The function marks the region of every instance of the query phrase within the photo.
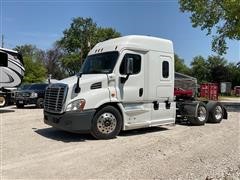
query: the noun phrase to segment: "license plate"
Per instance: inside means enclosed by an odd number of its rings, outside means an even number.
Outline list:
[[[23,101],[18,101],[19,104],[23,104]]]

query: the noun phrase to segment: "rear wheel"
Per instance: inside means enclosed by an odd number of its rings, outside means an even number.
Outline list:
[[[222,120],[224,115],[224,111],[222,105],[218,102],[208,102],[207,107],[207,108],[209,112],[209,117],[208,122],[213,123],[220,123]]]
[[[197,107],[196,112],[197,110],[197,116],[190,119],[190,123],[193,125],[200,126],[198,125],[203,125],[207,122],[208,118],[208,111],[204,103],[202,102],[200,102]]]
[[[117,136],[121,130],[122,124],[122,118],[120,112],[115,108],[111,106],[106,106],[97,112],[94,117],[93,120],[92,126],[91,133],[96,139],[111,139]]]

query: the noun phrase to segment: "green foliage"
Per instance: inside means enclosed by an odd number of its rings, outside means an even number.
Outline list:
[[[192,75],[198,79],[198,83],[207,82],[214,82],[218,83],[223,82],[232,82],[232,86],[240,85],[240,68],[237,67],[237,64],[231,63],[228,64],[226,60],[223,58],[219,56],[210,56],[206,59],[205,59],[201,56],[196,56],[191,63]]]
[[[79,17],[75,18],[74,18],[69,28],[67,29],[63,32],[63,36],[60,40],[56,42],[57,45],[65,51],[65,55],[61,58],[63,68],[71,75],[75,74],[75,73],[79,72],[81,65],[86,57],[91,48],[99,42],[107,40],[112,38],[119,37],[121,34],[113,29],[111,28],[106,28],[98,27],[96,23],[90,18],[86,18]]]
[[[226,67],[227,61],[223,58],[219,56],[209,56],[207,62],[207,67],[209,70],[209,81],[212,82],[220,83],[221,82],[228,81],[228,72]]]
[[[23,81],[24,83],[28,83],[43,82],[46,78],[46,69],[43,64],[41,59],[42,57],[42,51],[36,48],[36,46],[30,45],[21,45],[23,46],[18,46],[14,49],[22,53],[24,62],[25,72],[24,78]]]
[[[174,54],[175,66],[175,72],[177,72],[182,73],[187,75],[191,75],[191,71],[188,66],[185,65],[184,60],[185,59],[181,59],[177,54]]]
[[[209,77],[208,78],[209,73],[209,69],[208,69],[206,60],[201,56],[196,56],[195,58],[194,56],[192,63],[191,61],[191,66],[192,74],[196,79],[197,77],[198,82],[200,83],[208,81]]]
[[[115,30],[111,28],[106,28],[98,27],[96,30],[94,38],[94,42],[93,43],[94,45],[98,43],[99,42],[101,42],[112,38],[116,38],[121,36],[121,34]]]
[[[80,55],[77,53],[70,53],[72,54],[67,54],[60,59],[62,63],[62,65],[69,75],[73,75],[77,73],[78,72],[79,72],[81,65]]]
[[[187,0],[179,0],[180,8],[181,12],[190,12],[191,16],[192,26],[195,27],[201,27],[201,30],[207,30],[207,35],[211,34],[213,30],[216,30],[216,34],[213,37],[212,46],[212,50],[219,53],[221,55],[226,53],[227,47],[226,42],[226,38],[233,40],[240,40],[240,0],[195,0],[191,1]]]
[[[43,82],[46,78],[46,70],[42,63],[38,61],[36,61],[34,62],[30,56],[25,56],[23,57],[24,59],[25,75],[23,81],[25,83],[30,83]]]
[[[93,44],[94,35],[96,31],[97,27],[96,22],[95,24],[91,18],[87,18],[85,19],[81,17],[79,17],[73,19],[69,29],[64,30],[63,33],[63,38],[60,39],[57,43],[57,44],[65,50],[70,53],[73,52],[81,52],[82,57],[86,57],[87,54],[91,47],[89,46],[92,44]]]
[[[240,83],[240,68],[236,66],[237,65],[233,63],[229,63],[226,67],[227,68],[228,76],[228,81],[232,82],[232,87],[236,86],[238,85],[239,87]]]
[[[34,57],[38,54],[39,50],[37,49],[35,45],[27,44],[26,45],[16,46],[14,49],[19,52],[24,56],[27,56]]]

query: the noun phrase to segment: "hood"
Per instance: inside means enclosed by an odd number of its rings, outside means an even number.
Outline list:
[[[79,81],[80,87],[80,89],[82,85],[85,86],[83,85],[89,84],[91,85],[92,83],[101,82],[107,79],[107,75],[105,74],[83,74],[80,79]],[[58,81],[58,83],[60,83],[67,84],[69,87],[70,88],[74,86],[75,84],[76,86],[77,80],[77,76],[71,76],[71,77]]]
[[[83,93],[88,92],[94,89],[102,88],[106,88],[108,85],[108,78],[107,74],[83,74],[79,80],[80,94],[83,95]],[[60,81],[57,83],[60,83],[68,85],[68,92],[67,101],[71,99],[73,99],[79,95],[79,93],[75,93],[75,89],[77,82],[77,76],[74,76],[67,78]]]

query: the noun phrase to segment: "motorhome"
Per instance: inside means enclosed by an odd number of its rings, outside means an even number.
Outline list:
[[[0,48],[0,107],[5,106],[8,102],[11,97],[11,90],[16,87],[18,87],[21,83],[24,76],[25,69],[24,68],[22,55],[16,51],[8,49],[2,48]]]
[[[45,94],[44,111],[44,122],[49,125],[62,130],[79,133],[86,132],[90,132],[96,139],[108,139],[116,137],[120,131],[141,128],[164,125],[175,124],[176,119],[186,120],[195,125],[203,125],[207,122],[220,122],[223,118],[227,118],[227,113],[224,107],[218,102],[205,102],[189,100],[176,100],[174,94],[174,53],[172,41],[155,37],[131,35],[98,43],[89,53],[78,75],[62,80],[55,84],[50,84],[47,89]]]

